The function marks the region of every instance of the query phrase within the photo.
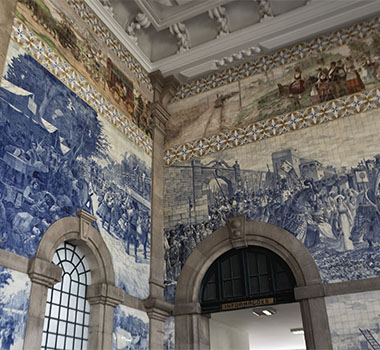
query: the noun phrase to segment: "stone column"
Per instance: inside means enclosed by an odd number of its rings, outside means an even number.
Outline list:
[[[189,303],[185,304],[179,304],[175,306],[174,311],[176,327],[175,338],[176,350],[206,350],[210,349],[209,317],[205,315],[201,315],[201,308],[199,303]]]
[[[166,319],[170,314],[172,306],[164,300],[165,253],[164,247],[164,151],[166,122],[170,116],[166,109],[167,104],[175,92],[178,82],[173,78],[164,78],[161,73],[158,71],[151,74],[150,77],[154,91],[154,99],[151,105],[152,116],[153,120],[153,141],[152,174],[151,231],[151,250],[150,273],[150,294],[148,299],[144,302],[150,321],[150,331],[149,335],[150,349],[163,349],[164,324]]]
[[[12,30],[13,20],[15,15],[15,11],[17,3],[17,0],[1,0],[0,3],[0,82],[2,76],[6,57],[8,49],[9,42]]]
[[[89,335],[88,336],[88,349],[99,350],[112,350],[112,337],[114,322],[114,308],[118,305],[123,302],[124,295],[124,291],[112,285],[108,285],[104,283],[90,285],[87,289],[87,295],[86,297],[90,305]]]
[[[151,228],[151,251],[150,274],[150,297],[159,298],[163,298],[164,294],[164,276],[165,272],[164,245],[164,219],[163,215],[164,189],[164,151],[165,129],[165,125],[169,117],[168,113],[159,102],[154,102],[151,107],[154,122],[153,139],[152,179]]]
[[[332,349],[332,345],[327,313],[324,295],[324,287],[322,284],[310,285],[312,286],[297,287],[294,289],[295,295],[295,299],[300,302],[303,323],[303,327],[305,331],[305,340],[307,349]]]
[[[61,281],[61,276],[62,272],[61,268],[50,262],[38,258],[30,259],[30,262],[28,272],[31,282],[30,303],[29,301],[28,317],[24,340],[24,350],[39,350],[41,346],[43,329],[47,296],[48,289],[52,287],[55,284]]]

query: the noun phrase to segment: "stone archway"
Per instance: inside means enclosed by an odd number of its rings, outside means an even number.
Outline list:
[[[29,264],[28,273],[32,283],[31,289],[27,323],[24,343],[28,350],[40,349],[48,288],[57,283],[61,280],[61,269],[51,262],[54,254],[59,245],[64,242],[69,242],[79,247],[85,255],[91,271],[92,283],[87,289],[86,298],[91,306],[89,325],[88,344],[88,349],[112,349],[112,341],[114,308],[123,301],[124,291],[115,286],[115,276],[110,253],[100,234],[91,224],[97,219],[85,211],[81,210],[77,212],[78,217],[68,217],[60,219],[51,225],[45,233],[40,242],[35,258],[31,259]]]
[[[324,290],[316,264],[306,247],[290,233],[283,229],[272,224],[246,221],[244,216],[228,219],[227,226],[220,228],[200,243],[186,261],[181,273],[177,286],[174,314],[176,318],[176,349],[209,349],[208,317],[201,315],[201,310],[198,298],[202,280],[212,263],[221,255],[234,248],[241,248],[249,246],[257,246],[267,248],[282,258],[290,268],[296,281],[295,296],[296,300],[300,302],[301,310],[305,333],[306,344],[308,349],[332,349],[331,339],[324,296]]]

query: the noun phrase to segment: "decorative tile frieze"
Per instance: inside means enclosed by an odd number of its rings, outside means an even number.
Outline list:
[[[268,119],[251,124],[244,127],[228,131],[170,148],[165,153],[165,165],[169,166],[173,164],[186,161],[239,146],[255,142],[304,128],[322,124],[331,121],[344,117],[357,114],[380,107],[380,89],[376,88],[369,91],[358,93],[307,108]]]
[[[107,46],[113,50],[120,60],[125,61],[129,69],[137,78],[140,83],[142,83],[151,93],[153,90],[148,75],[148,73],[141,65],[138,61],[116,37],[107,27],[95,14],[87,4],[82,0],[65,0],[71,6],[78,16],[80,16],[85,22],[104,42]]]
[[[359,23],[311,40],[300,43],[292,47],[280,50],[269,56],[262,56],[254,60],[244,62],[238,65],[230,67],[220,71],[212,73],[184,84],[180,86],[173,101],[184,99],[243,79],[264,72],[268,72],[273,69],[299,60],[308,56],[318,54],[349,43],[358,40],[369,37],[380,30],[380,16],[373,19]]]
[[[106,119],[133,142],[144,150],[147,154],[152,155],[152,140],[135,124],[126,116],[118,110],[92,86],[74,69],[45,43],[30,30],[19,19],[15,18],[11,38],[28,53],[69,88],[93,108],[100,115]],[[71,1],[75,3],[78,1]]]

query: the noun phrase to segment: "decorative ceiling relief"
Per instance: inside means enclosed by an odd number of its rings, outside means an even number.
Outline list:
[[[230,30],[227,16],[225,7],[220,6],[218,7],[208,11],[209,17],[217,21],[218,29],[218,33],[217,38],[230,34]]]
[[[127,26],[125,30],[128,35],[137,43],[138,39],[136,35],[136,30],[140,30],[142,28],[147,29],[151,24],[151,23],[144,13],[140,12],[134,17],[134,18]]]
[[[169,29],[170,33],[176,37],[177,43],[177,53],[187,52],[190,48],[190,40],[188,31],[183,23],[179,22],[175,24],[170,26]]]

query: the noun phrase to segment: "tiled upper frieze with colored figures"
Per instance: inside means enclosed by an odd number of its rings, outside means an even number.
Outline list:
[[[20,21],[35,34],[36,38],[43,42],[56,54],[67,62],[92,86],[113,104],[128,118],[146,133],[151,136],[151,120],[149,104],[152,98],[152,89],[147,73],[137,61],[106,27],[91,11],[87,5],[81,0],[71,1],[62,0],[58,1],[46,0],[19,0],[16,12],[16,18]]]
[[[373,19],[310,41],[277,52],[271,56],[266,56],[212,74],[181,86],[174,101],[169,105],[168,110],[172,115],[168,123],[166,147],[170,148],[174,146],[201,139],[205,141],[212,136],[222,132],[229,131],[282,115],[302,110],[350,95],[375,89],[380,86],[380,19],[377,17]]]

